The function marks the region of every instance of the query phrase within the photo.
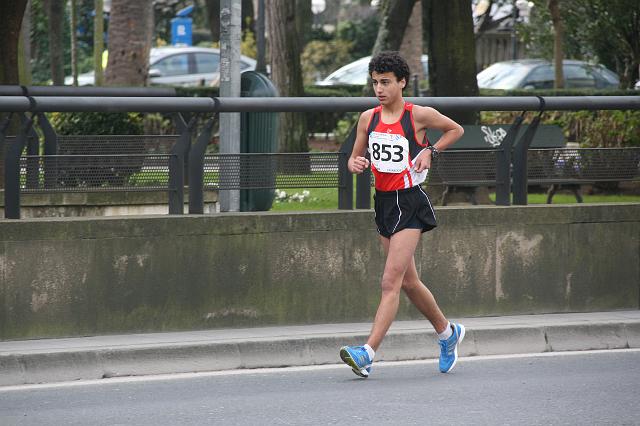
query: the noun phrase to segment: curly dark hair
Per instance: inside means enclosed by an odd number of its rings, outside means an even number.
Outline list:
[[[378,73],[393,72],[400,82],[403,78],[408,84],[410,75],[410,69],[406,61],[398,52],[392,51],[385,51],[372,58],[368,68],[370,77],[374,71]]]

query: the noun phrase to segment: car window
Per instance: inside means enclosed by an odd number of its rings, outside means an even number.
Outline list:
[[[522,85],[523,88],[527,88],[544,89],[553,88],[554,82],[554,69],[551,65],[545,64],[536,67],[531,71],[525,80]]]
[[[563,70],[566,87],[596,87],[595,79],[593,73],[585,67],[578,65],[564,65]]]
[[[156,69],[160,72],[162,76],[171,76],[189,74],[188,59],[188,54],[177,54],[162,59],[157,62],[151,66],[152,69]]]
[[[613,72],[607,68],[604,68],[606,67],[600,65],[594,68],[594,72],[595,70],[609,85],[618,86],[620,82],[618,76]]]
[[[241,60],[239,63],[240,69],[242,71],[248,69],[252,67],[253,66]]]
[[[196,69],[198,73],[215,73],[219,72],[220,66],[220,55],[213,53],[195,53]]]

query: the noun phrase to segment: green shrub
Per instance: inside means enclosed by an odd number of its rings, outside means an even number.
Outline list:
[[[143,157],[135,157],[131,160],[123,161],[122,157],[108,156],[110,154],[122,154],[122,141],[106,138],[97,140],[91,136],[128,135],[141,135],[143,131],[143,124],[142,115],[137,113],[52,113],[49,118],[52,125],[60,136],[90,136],[86,139],[79,141],[71,139],[59,138],[58,143],[58,154],[68,156],[59,158],[56,163],[58,186],[71,188],[80,186],[87,187],[118,186],[126,185],[130,176],[140,171],[143,163]],[[146,151],[144,144],[130,144],[126,150],[126,154],[142,154]]]
[[[181,97],[219,97],[219,87],[207,86],[197,86],[195,87],[175,87],[176,92],[176,96]]]
[[[50,114],[48,118],[57,133],[61,135],[139,135],[143,133],[143,121],[142,114],[138,113],[97,113],[91,112],[69,113],[56,112]]]

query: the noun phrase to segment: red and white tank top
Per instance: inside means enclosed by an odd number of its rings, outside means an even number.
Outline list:
[[[417,141],[414,121],[412,112],[413,104],[405,102],[404,112],[397,122],[391,124],[383,123],[381,119],[382,105],[375,108],[367,128],[368,140],[368,151],[375,179],[375,189],[382,191],[391,191],[413,187],[425,181],[427,174],[427,170],[417,173],[413,168],[414,161],[425,149],[430,144],[425,135],[422,143]]]

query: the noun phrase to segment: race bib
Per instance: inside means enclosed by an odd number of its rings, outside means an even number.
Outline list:
[[[409,149],[408,140],[404,137],[400,135],[377,132],[372,132],[369,136],[369,145],[368,149],[372,163],[378,171],[386,173],[403,173],[409,166]]]

